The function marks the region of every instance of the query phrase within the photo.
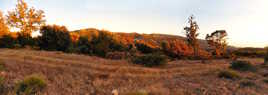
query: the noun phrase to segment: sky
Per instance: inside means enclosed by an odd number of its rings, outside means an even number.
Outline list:
[[[200,34],[199,38],[204,39],[205,35],[216,30],[226,30],[228,34],[228,44],[239,47],[263,47],[268,46],[268,23],[268,0],[25,0],[29,6],[44,10],[46,16],[47,24],[65,25],[70,30],[76,30],[86,28],[92,28],[103,29],[115,32],[126,32],[128,33],[133,32],[150,34],[148,33],[156,33],[176,35],[185,36],[183,29],[187,24],[187,18],[192,15],[194,15],[200,28],[199,32]],[[18,0],[0,0],[0,10],[5,13],[15,8],[16,2]]]

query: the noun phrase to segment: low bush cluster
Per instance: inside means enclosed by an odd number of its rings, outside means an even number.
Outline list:
[[[135,45],[138,51],[139,51],[146,54],[150,53],[154,53],[152,52],[157,51],[152,47],[150,47],[150,46],[143,43],[135,43]]]
[[[35,95],[40,92],[43,91],[47,84],[46,83],[44,79],[40,76],[33,75],[33,76],[28,77],[24,79],[25,80],[19,82],[17,85],[16,94],[19,95]]]
[[[264,63],[267,64],[268,64],[268,47],[266,47],[266,53],[264,59]]]
[[[248,61],[243,61],[237,60],[239,61],[233,61],[231,64],[230,68],[235,70],[244,71],[256,71],[257,70],[255,66],[253,65]]]
[[[5,65],[3,61],[1,59],[0,62],[0,72],[4,71],[5,69]]]
[[[4,93],[4,77],[0,76],[0,93]]]
[[[106,54],[106,58],[111,59],[117,60],[122,59],[124,59],[128,57],[129,56],[130,56],[128,53],[124,52],[110,52]]]
[[[145,66],[148,67],[158,66],[166,64],[168,61],[166,56],[159,54],[146,54],[148,55],[137,56],[133,58],[132,57],[132,62],[136,64],[140,64]]]
[[[256,86],[256,83],[252,82],[254,81],[245,80],[240,82],[240,87],[252,87]]]
[[[220,71],[218,75],[218,77],[223,78],[235,80],[233,79],[239,79],[240,77],[239,73],[235,71],[231,70],[222,70],[224,71]]]
[[[1,37],[0,40],[0,48],[14,48],[16,43],[16,39],[15,39],[10,35],[5,35]]]
[[[52,25],[54,26],[44,26],[42,27],[40,33],[41,31],[42,36],[41,36],[37,39],[39,39],[39,45],[40,49],[56,51],[67,51],[69,47],[70,47],[72,43],[71,38],[69,32],[66,27],[62,26]]]

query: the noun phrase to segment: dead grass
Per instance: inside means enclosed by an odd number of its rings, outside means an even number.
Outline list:
[[[6,88],[12,89],[16,84],[17,81],[22,80],[27,76],[34,74],[38,74],[43,75],[46,79],[47,87],[42,93],[46,95],[111,95],[111,93],[114,89],[118,89],[119,93],[124,93],[143,90],[153,95],[224,95],[236,94],[238,95],[257,94],[264,95],[267,93],[268,85],[262,81],[266,78],[263,76],[267,70],[263,68],[257,72],[251,73],[241,73],[241,75],[251,77],[259,75],[257,79],[252,78],[252,81],[260,87],[255,89],[240,88],[240,81],[234,81],[222,79],[217,76],[219,71],[227,69],[230,65],[230,60],[216,60],[206,61],[211,64],[204,64],[200,61],[182,60],[170,62],[163,67],[148,68],[130,63],[126,60],[111,60],[90,56],[71,54],[67,54],[60,52],[55,52],[39,51],[20,49],[22,50],[0,49],[0,58],[5,64],[5,83]],[[246,59],[253,63],[260,63],[264,60],[254,59]]]

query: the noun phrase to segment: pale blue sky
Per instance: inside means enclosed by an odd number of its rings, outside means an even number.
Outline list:
[[[84,28],[93,28],[104,29],[116,32],[127,32],[150,33],[157,33],[177,35],[184,35],[183,28],[186,25],[188,16],[194,14],[200,27],[200,38],[204,38],[205,35],[219,29],[225,29],[229,33],[228,42],[232,45],[243,47],[251,46],[254,47],[263,47],[268,45],[268,32],[266,28],[268,25],[268,0],[26,0],[29,5],[44,10],[48,24],[58,24],[67,26],[69,30],[74,30]],[[0,9],[6,13],[9,10],[14,9],[17,0],[0,0]]]

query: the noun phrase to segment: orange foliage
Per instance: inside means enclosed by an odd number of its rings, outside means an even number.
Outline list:
[[[175,57],[188,57],[193,55],[193,48],[188,46],[186,43],[180,40],[172,40],[168,41],[164,47],[163,47],[165,52],[170,54],[167,55],[171,55]]]
[[[78,33],[72,32],[70,34],[72,41],[73,42],[77,42],[79,40],[80,36]]]

